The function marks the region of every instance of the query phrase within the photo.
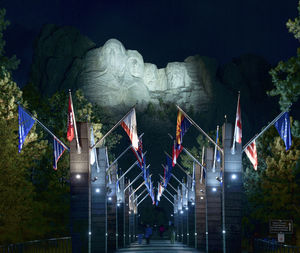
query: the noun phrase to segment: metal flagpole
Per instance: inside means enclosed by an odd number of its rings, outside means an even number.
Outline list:
[[[136,176],[134,180],[128,185],[126,187],[124,190],[124,191],[128,190],[126,189],[131,186],[143,173],[142,171],[138,176]]]
[[[69,151],[70,151],[70,148],[68,147],[57,137],[43,124],[35,117],[27,110],[22,106],[23,110],[27,113],[42,126],[45,130],[57,140],[58,140],[63,147]]]
[[[215,172],[216,162],[216,157],[217,149],[215,145],[214,154],[214,158],[213,163],[212,172]],[[219,130],[219,125],[217,125],[217,134]]]
[[[78,134],[77,129],[77,125],[75,116],[75,112],[73,106],[71,91],[69,88],[69,94],[71,102],[72,113],[73,111],[72,115],[74,123],[75,136],[77,148],[77,153],[80,154],[81,152],[81,148],[79,142]]]
[[[118,127],[121,123],[131,112],[135,107],[135,104],[126,114],[120,121],[119,119],[119,122],[115,125],[102,137],[92,146],[90,148],[92,149],[93,148],[102,142],[114,129]]]
[[[192,178],[188,173],[186,170],[184,170],[182,166],[181,166],[177,161],[175,165],[177,165],[186,175],[192,179]],[[172,158],[165,150],[165,154],[171,158],[172,160]]]
[[[184,185],[186,184],[184,184],[177,179],[177,177],[176,177],[172,174],[171,173],[172,178],[173,176],[175,180],[176,178],[177,183],[178,182],[187,189],[188,188]]]
[[[137,206],[139,206],[139,204],[140,204],[145,200],[148,195],[151,199],[152,201],[152,199],[149,193],[148,192],[138,204],[137,202]]]
[[[167,197],[162,193],[161,197],[162,196],[165,197],[174,207],[174,203]]]
[[[187,149],[182,146],[182,150],[189,156],[198,164],[206,170],[203,164],[200,163]],[[169,137],[173,140],[173,136],[172,135],[168,133]]]
[[[165,187],[164,189],[168,194],[174,198],[174,197]]]
[[[122,175],[117,181],[119,181],[132,169],[138,162],[139,161],[135,161],[125,173],[123,174]]]
[[[145,181],[144,181],[130,194],[129,197],[130,197],[142,187],[145,183]]]
[[[249,140],[251,141],[247,141],[249,142],[245,145],[244,146],[242,150],[244,152],[247,147],[254,141],[259,137],[275,123],[283,114],[287,112],[288,111],[284,111],[282,112],[270,123],[258,134],[257,134],[251,139]]]
[[[134,202],[138,200],[138,199],[147,189],[146,187],[134,200]]]
[[[212,140],[214,139],[210,139],[212,138],[208,136],[205,131],[201,129],[201,127],[196,124],[181,108],[177,105],[176,106],[184,115],[200,132],[206,136],[209,140],[210,141],[215,145],[216,145],[219,150],[223,153],[223,149],[216,143],[214,143],[216,142]]]
[[[166,185],[169,185],[178,195],[178,191],[174,188],[170,182]],[[161,178],[162,179],[164,178],[159,174],[159,175]],[[165,188],[166,188],[166,187],[165,186]]]
[[[112,162],[106,170],[107,173],[108,171],[112,166],[113,165],[128,151],[132,146],[132,144],[126,148],[116,159]],[[139,137],[140,140],[144,134],[143,132]]]

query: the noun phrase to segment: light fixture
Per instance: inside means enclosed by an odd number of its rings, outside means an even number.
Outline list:
[[[80,174],[76,174],[76,179],[80,179],[81,177],[81,175]]]
[[[117,203],[118,208],[120,205],[120,203]]]
[[[171,217],[173,217],[173,214],[171,214]]]
[[[224,234],[227,232],[224,230],[221,232]]]
[[[216,177],[216,180],[220,182],[221,184],[222,182],[222,178],[218,177]]]
[[[188,207],[184,208],[187,210],[188,210]]]
[[[194,207],[195,203],[194,202],[191,203]]]
[[[98,177],[94,177],[91,181],[93,182],[97,181]]]
[[[236,174],[232,174],[231,177],[231,179],[235,180],[237,177],[237,175]]]
[[[201,196],[200,199],[203,200],[205,198]]]
[[[108,197],[108,200],[111,201],[112,199],[112,197]]]
[[[183,210],[181,210],[180,213],[183,214]]]
[[[216,192],[217,190],[214,186],[212,189],[213,192]]]
[[[90,230],[88,234],[91,235],[92,233],[91,234]]]

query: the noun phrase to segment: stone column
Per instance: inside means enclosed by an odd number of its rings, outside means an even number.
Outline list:
[[[81,147],[81,154],[77,154],[75,137],[70,144],[70,192],[71,198],[70,219],[70,223],[72,242],[72,248],[74,253],[84,252],[88,252],[89,238],[89,186],[90,182],[89,165],[89,125],[86,123],[77,122],[77,126],[78,130],[79,140]]]
[[[207,171],[205,181],[206,179],[206,186],[207,208],[207,212],[208,234],[208,248],[209,252],[222,252],[222,205],[221,201],[222,193],[222,189],[219,181],[216,180],[216,177],[220,175],[220,168],[218,165],[214,173],[212,170],[214,153],[214,148],[206,148],[205,158]]]
[[[99,167],[97,172],[97,168],[91,170],[91,234],[91,252],[107,252],[107,208],[106,173],[106,168],[108,167],[107,152],[105,147],[100,148],[96,148],[98,163]]]
[[[227,122],[223,126],[223,135],[224,157],[223,165],[224,169],[223,181],[224,189],[225,222],[226,252],[231,253],[241,253],[241,228],[242,206],[243,187],[242,170],[242,145],[237,143],[236,144],[236,148],[234,156],[231,152],[231,148],[233,135],[233,126]]]
[[[124,242],[125,246],[124,244],[125,247],[129,245],[130,243],[129,237],[130,233],[129,224],[129,194],[130,194],[129,190],[130,186],[125,192],[125,200],[124,217],[124,233],[123,233],[125,238]],[[125,183],[125,187],[129,184],[128,181],[126,185]]]
[[[124,208],[125,204],[124,203],[125,199],[124,192],[124,177],[120,180],[119,185],[119,191],[117,191],[117,223],[118,233],[117,231],[118,239],[118,248],[123,248],[124,246]]]
[[[182,201],[183,205],[182,210],[183,210],[182,217],[182,236],[183,234],[182,242],[185,244],[187,244],[187,240],[188,226],[188,189],[186,188],[186,184],[185,184],[181,186],[182,188]]]
[[[191,247],[195,247],[195,206],[195,187],[193,187],[193,184],[192,179],[188,178],[188,186],[189,190],[188,195],[188,245]]]
[[[178,197],[177,201],[178,207],[178,221],[177,236],[177,240],[180,242],[184,241],[183,240],[183,230],[182,226],[183,218],[183,211],[182,198],[182,194],[180,189],[178,186]]]
[[[178,238],[178,214],[179,216],[178,209],[178,198],[176,194],[174,196],[174,213],[173,215],[174,219],[175,235],[175,240],[179,239]]]
[[[115,251],[116,247],[116,233],[117,235],[116,226],[116,209],[117,205],[116,184],[116,179],[117,167],[113,166],[107,176],[108,179],[107,186],[108,191],[107,196],[107,246],[108,252],[112,252]]]
[[[200,165],[196,164],[195,165],[195,198],[196,198],[195,202],[195,206],[196,232],[196,248],[203,250],[207,249],[206,248],[206,197],[205,180],[203,177],[201,182],[201,169]]]

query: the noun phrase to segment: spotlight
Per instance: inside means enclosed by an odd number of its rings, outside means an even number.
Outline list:
[[[213,192],[216,192],[217,190],[214,186],[212,189]]]
[[[194,207],[195,203],[194,202],[191,203]]]
[[[81,177],[81,175],[80,174],[76,174],[76,179],[80,179]]]
[[[171,214],[171,217],[173,217],[173,214]]]
[[[98,177],[94,177],[91,181],[93,182],[97,181]]]
[[[120,203],[117,203],[118,208],[120,205]]]
[[[201,196],[200,199],[203,200],[205,198]]]
[[[90,230],[88,234],[91,235],[92,233],[91,234]]]
[[[221,232],[224,234],[227,232],[224,230]]]
[[[98,188],[96,188],[95,191],[96,193],[100,193],[100,189]]]
[[[188,210],[188,207],[184,208],[187,210]]]
[[[236,174],[232,174],[231,177],[231,179],[235,180],[237,177],[237,175]]]
[[[112,197],[108,197],[108,200],[111,201],[112,199]]]
[[[180,213],[183,214],[183,210],[181,210]]]

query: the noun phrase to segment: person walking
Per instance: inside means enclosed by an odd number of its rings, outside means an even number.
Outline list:
[[[150,242],[150,238],[152,234],[152,229],[150,225],[148,223],[145,230],[145,236],[147,244],[151,243]]]

